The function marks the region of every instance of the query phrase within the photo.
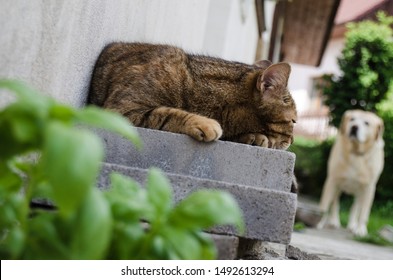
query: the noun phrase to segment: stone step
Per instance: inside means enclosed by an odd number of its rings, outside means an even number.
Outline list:
[[[289,192],[291,188],[295,157],[292,153],[225,141],[216,141],[212,143],[205,143],[199,142],[186,135],[178,134],[155,130],[141,128],[137,128],[144,146],[143,150],[139,151],[128,141],[119,136],[106,131],[96,130],[95,132],[105,141],[107,153],[106,162],[145,169],[154,166],[159,168],[166,172],[231,183],[264,188],[280,191]]]
[[[238,255],[239,238],[235,236],[225,235],[210,234],[210,236],[215,244],[215,245],[217,249],[217,260],[232,260],[237,259]]]
[[[202,188],[211,189],[216,189],[226,191],[233,195],[243,212],[246,229],[245,233],[240,237],[284,244],[289,244],[296,210],[296,195],[292,193],[263,188],[224,182],[170,173],[166,173],[172,185],[173,189],[174,200],[177,202],[189,195],[190,193]],[[97,183],[101,189],[105,189],[109,187],[109,176],[112,171],[131,177],[143,186],[146,179],[147,169],[143,169],[108,163],[103,163],[102,171]],[[226,234],[239,236],[236,230],[231,226],[220,226],[211,229],[209,232],[219,234]]]

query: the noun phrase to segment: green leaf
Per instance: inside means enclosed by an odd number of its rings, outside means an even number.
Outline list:
[[[19,100],[24,100],[22,101],[40,106],[44,106],[47,107],[49,103],[52,103],[51,99],[48,97],[43,96],[37,91],[31,87],[28,86],[24,83],[20,81],[8,79],[1,79],[0,82],[0,88],[8,89],[8,90],[13,92]]]
[[[1,231],[0,250],[0,255],[1,259],[18,259],[24,247],[26,238],[25,233],[21,227],[16,225],[15,225],[5,233]]]
[[[152,238],[147,238],[144,240],[146,245],[147,244],[148,244],[147,248],[148,248],[147,252],[144,253],[146,254],[142,254],[142,258],[147,259],[157,259],[155,260],[164,259],[180,259],[180,257],[174,249],[172,245],[168,243],[168,241],[162,235],[156,234],[151,237]]]
[[[32,108],[25,103],[15,103],[8,107],[7,113],[12,116],[10,120],[11,124],[12,132],[11,132],[15,140],[19,142],[35,142],[38,134],[38,129],[42,123],[43,119],[39,118],[38,114],[34,114]]]
[[[146,189],[147,187],[147,194],[149,202],[153,208],[154,212],[154,217],[150,217],[150,222],[158,221],[165,221],[165,220],[173,205],[172,196],[172,189],[169,180],[163,175],[159,169],[155,168],[151,168],[148,173],[147,182]]]
[[[216,246],[212,239],[207,233],[200,231],[194,233],[195,238],[198,239],[199,243],[200,251],[200,255],[199,259],[210,260],[216,259],[218,254]]]
[[[14,93],[17,97],[17,101],[12,103],[0,112],[0,136],[0,157],[6,158],[9,157],[26,152],[26,151],[39,148],[42,141],[42,129],[48,117],[49,108],[55,103],[48,97],[40,95],[37,91],[27,86],[21,82],[13,80],[0,80],[0,88],[6,89]]]
[[[11,192],[15,192],[19,190],[21,188],[22,180],[19,175],[18,175],[13,171],[11,169],[7,163],[5,162],[0,161],[0,197],[2,197],[6,195],[4,194]]]
[[[47,177],[50,184],[52,185],[55,202],[59,208],[60,212],[64,214],[70,214],[75,211],[84,199],[90,188],[94,185],[99,172],[103,155],[103,146],[99,138],[87,131],[78,130],[67,126],[59,122],[53,122],[48,125],[45,137],[45,141],[41,163],[42,171]]]
[[[172,212],[169,221],[172,224],[180,228],[193,230],[198,229],[206,229],[215,225],[220,225],[231,224],[236,225],[241,234],[244,230],[244,226],[241,209],[231,195],[225,192],[214,190],[201,190],[193,193],[179,203]]]
[[[214,250],[215,251],[214,244],[210,249],[212,254],[206,253],[207,249],[206,243],[206,239],[199,239],[199,237],[192,232],[182,229],[166,227],[167,228],[163,229],[161,235],[164,237],[167,251],[166,253],[170,259],[178,259],[193,260],[204,259],[205,257],[213,259],[215,258]]]
[[[60,219],[56,212],[38,211],[32,218],[28,219],[26,248],[25,248],[23,258],[28,259],[70,259],[70,250],[67,243],[61,237],[67,236],[68,232],[62,232],[59,225],[65,224],[64,220]]]
[[[9,204],[9,199],[8,197],[6,198],[2,198],[2,200],[0,203],[1,208],[0,209],[0,228],[2,229],[6,229],[10,227],[13,224],[17,222],[15,210],[13,206]]]
[[[133,180],[121,174],[113,173],[111,176],[111,189],[105,193],[107,198],[110,203],[114,217],[122,221],[138,221],[142,219],[146,219],[147,216],[151,216],[152,208],[147,200],[147,194],[145,189],[142,189],[140,185]]]
[[[50,109],[50,117],[53,119],[59,120],[63,122],[67,123],[71,122],[77,113],[77,110],[68,106],[61,104],[53,104]]]
[[[122,196],[125,196],[126,199],[131,199],[136,196],[137,196],[140,191],[142,190],[140,185],[134,180],[130,178],[119,173],[112,173],[110,176],[111,186],[111,190],[110,188],[109,193],[117,193]]]
[[[75,225],[73,229],[74,233],[71,248],[72,259],[100,259],[104,258],[110,243],[112,228],[112,219],[109,205],[104,196],[98,189],[92,188],[81,206],[80,210],[77,214]]]
[[[0,158],[6,158],[21,154],[29,150],[41,148],[40,147],[42,140],[42,128],[46,120],[46,108],[39,106],[33,106],[26,102],[22,101],[11,104],[0,113]]]
[[[76,115],[76,119],[82,123],[96,127],[105,129],[119,134],[123,136],[132,142],[136,147],[140,148],[142,147],[142,143],[136,130],[127,119],[116,113],[98,108],[94,106],[88,106],[82,110],[78,111]]]
[[[114,225],[114,229],[112,235],[112,241],[110,250],[108,254],[108,259],[125,259],[123,260],[135,259],[135,258],[141,244],[141,240],[145,234],[144,230],[139,221],[129,222],[115,221]]]

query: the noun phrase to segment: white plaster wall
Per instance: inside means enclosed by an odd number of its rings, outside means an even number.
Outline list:
[[[340,38],[341,39],[337,39],[329,41],[320,66],[316,67],[309,66],[296,64],[291,64],[292,69],[290,78],[288,86],[294,98],[297,105],[297,108],[300,113],[307,110],[310,104],[309,94],[311,90],[312,84],[312,78],[320,76],[324,74],[340,74],[340,70],[337,63],[337,59],[341,54],[341,52],[344,46],[344,39]]]
[[[207,27],[204,45],[204,52],[209,55],[221,57],[225,59],[249,63],[254,63],[258,37],[258,29],[255,5],[254,0],[211,0],[207,23]]]
[[[258,30],[257,19],[254,0],[233,0],[233,4],[230,13],[229,22],[227,26],[227,38],[223,54],[224,59],[236,60],[248,63],[254,63],[255,59],[258,36]]]
[[[112,41],[132,41],[163,42],[177,45],[194,52],[202,52],[210,0],[87,0],[83,1],[73,0],[30,1],[22,0],[0,0],[0,78],[17,78],[25,81],[62,102],[78,107],[83,105],[86,99],[91,73],[96,59],[103,46]],[[0,94],[0,105],[7,102],[7,97]]]
[[[211,0],[207,20],[206,29],[206,33],[203,44],[204,54],[214,56],[220,57],[223,52],[227,36],[226,31],[227,31],[226,27],[228,23],[229,15],[231,8],[232,3],[233,5],[233,0]]]

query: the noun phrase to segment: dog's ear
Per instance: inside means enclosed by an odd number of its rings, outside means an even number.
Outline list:
[[[382,120],[380,120],[380,122],[377,127],[376,132],[376,140],[381,139],[382,139],[384,130],[384,124]]]
[[[348,117],[348,112],[346,112],[342,117],[341,122],[339,127],[339,131],[343,136],[345,133],[346,125]]]

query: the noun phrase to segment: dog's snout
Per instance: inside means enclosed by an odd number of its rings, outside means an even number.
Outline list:
[[[353,125],[350,130],[350,136],[352,136],[356,137],[357,135],[358,130],[358,126],[357,125]]]

